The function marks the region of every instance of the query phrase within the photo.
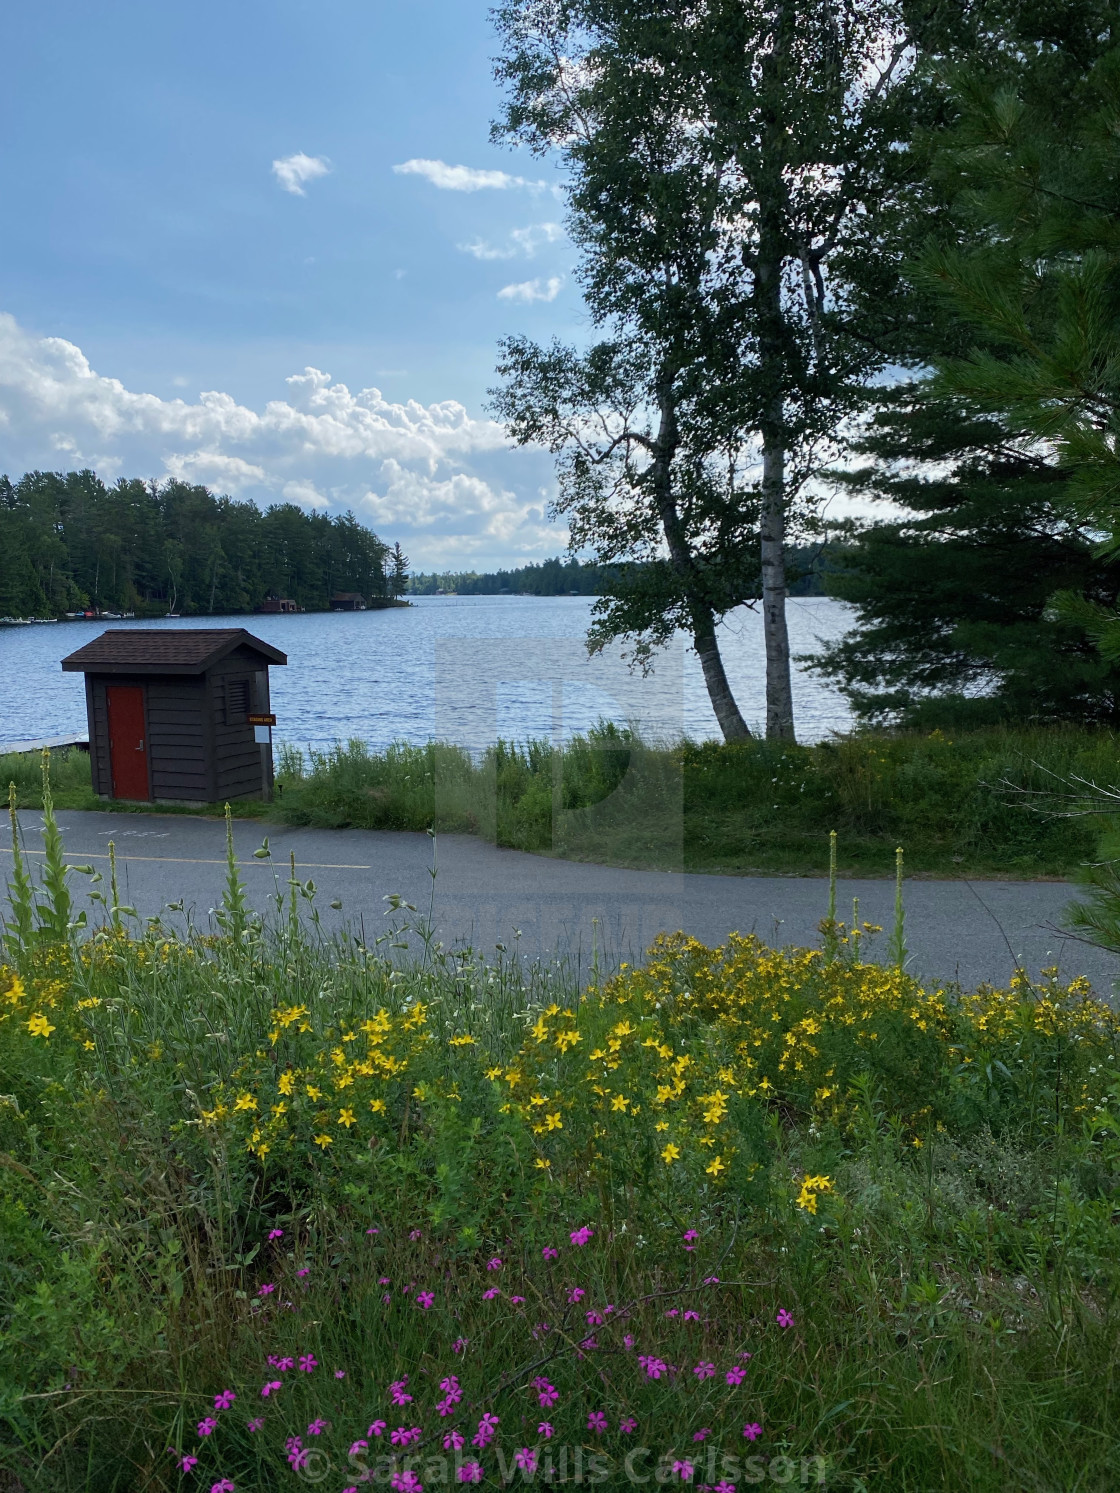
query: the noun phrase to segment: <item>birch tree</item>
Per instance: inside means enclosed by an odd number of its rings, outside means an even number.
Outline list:
[[[794,737],[785,560],[787,537],[812,504],[811,477],[834,453],[837,432],[868,376],[886,361],[898,266],[883,244],[908,182],[907,144],[917,97],[911,41],[895,0],[679,0],[641,5],[629,0],[509,0],[495,12],[504,47],[496,69],[507,98],[494,137],[557,159],[568,200],[570,233],[579,251],[578,278],[598,342],[582,351],[512,338],[503,344],[495,403],[516,441],[544,443],[558,458],[557,512],[569,520],[573,548],[591,549],[599,561],[643,560],[596,609],[590,646],[627,638],[642,661],[679,626],[692,637],[721,730],[729,741],[750,734],[726,680],[716,626],[731,607],[761,601],[765,640],[766,734],[782,740]]]

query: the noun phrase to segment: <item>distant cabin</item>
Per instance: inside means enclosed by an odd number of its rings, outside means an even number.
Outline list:
[[[302,610],[298,603],[293,600],[285,598],[270,598],[264,600],[256,609],[259,614],[282,614],[297,613]]]
[[[351,592],[339,592],[331,596],[329,604],[332,611],[345,612],[363,611],[367,609],[367,600],[362,594]]]
[[[287,655],[243,629],[132,629],[110,630],[61,661],[63,671],[84,673],[93,788],[102,798],[136,801],[209,803],[241,798],[272,798],[273,781],[269,666],[287,664]]]

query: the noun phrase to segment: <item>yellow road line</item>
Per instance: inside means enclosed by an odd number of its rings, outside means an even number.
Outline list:
[[[162,863],[226,865],[226,858],[150,857],[118,852],[117,862],[130,861]],[[310,869],[344,869],[371,870],[373,866],[367,865],[325,863],[305,863],[296,861],[297,868]],[[67,863],[97,859],[110,860],[108,853],[78,852],[67,851]],[[250,861],[236,861],[238,867],[270,864],[269,859],[253,857]],[[276,869],[286,869],[291,864],[287,861],[271,861]],[[46,851],[24,850],[24,854],[30,856],[45,856]],[[12,854],[11,847],[0,847],[0,853]]]

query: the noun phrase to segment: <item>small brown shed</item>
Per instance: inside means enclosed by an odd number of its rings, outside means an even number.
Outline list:
[[[109,631],[61,661],[63,671],[84,672],[93,785],[100,797],[161,802],[214,802],[247,797],[271,798],[273,782],[269,664],[286,665],[286,655],[241,628],[233,629],[122,629]]]

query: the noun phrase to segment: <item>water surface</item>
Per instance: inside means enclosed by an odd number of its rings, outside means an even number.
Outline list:
[[[171,619],[141,622],[69,622],[0,629],[0,743],[86,733],[83,676],[61,673],[60,660],[108,629],[143,627],[243,627],[287,653],[289,666],[271,670],[277,740],[320,747],[357,737],[379,749],[398,739],[421,743],[436,735],[478,749],[499,734],[509,739],[569,735],[605,718],[637,724],[654,736],[705,739],[720,736],[697,660],[681,640],[657,659],[652,676],[634,675],[617,655],[588,663],[582,646],[593,602],[592,597],[416,597],[409,608],[354,613]],[[764,718],[764,665],[761,618],[746,607],[725,619],[720,638],[729,680],[747,723],[760,728]],[[798,738],[809,743],[850,725],[847,701],[826,683],[798,668],[793,683]],[[851,608],[829,598],[797,598],[788,603],[792,652],[807,653],[851,627]]]

